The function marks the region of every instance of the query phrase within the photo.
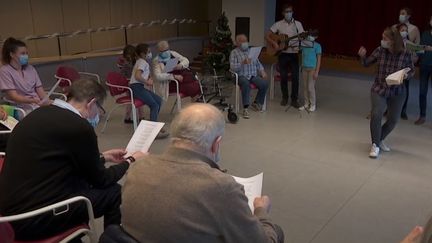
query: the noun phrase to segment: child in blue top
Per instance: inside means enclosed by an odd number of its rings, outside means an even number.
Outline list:
[[[316,111],[316,103],[315,84],[318,77],[319,72],[321,64],[321,59],[322,49],[320,44],[315,41],[318,36],[318,30],[312,30],[307,38],[307,41],[311,42],[312,46],[310,47],[302,47],[302,77],[304,84],[304,106],[299,109],[302,110],[307,110],[311,112]]]

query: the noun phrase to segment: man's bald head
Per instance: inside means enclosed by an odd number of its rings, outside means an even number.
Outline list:
[[[208,151],[216,140],[223,135],[225,126],[225,120],[221,112],[217,108],[212,105],[206,104],[193,104],[180,111],[180,112],[174,119],[171,125],[171,134],[174,142],[179,140],[182,141],[191,142],[203,150]]]
[[[240,47],[242,43],[248,42],[248,39],[246,35],[244,34],[240,34],[236,35],[235,39],[237,47]]]

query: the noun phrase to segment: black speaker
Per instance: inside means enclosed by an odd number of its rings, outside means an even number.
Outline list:
[[[236,17],[235,22],[235,33],[236,37],[238,34],[245,34],[249,40],[250,28],[250,18],[248,17]]]

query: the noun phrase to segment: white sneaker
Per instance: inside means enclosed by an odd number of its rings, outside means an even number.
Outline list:
[[[373,159],[377,158],[380,152],[380,148],[374,143],[373,143],[371,148],[370,150],[369,157],[371,158],[375,158]]]
[[[305,105],[303,106],[302,106],[298,109],[301,111],[308,110],[309,108],[309,106]]]
[[[310,113],[311,112],[314,112],[316,110],[316,106],[315,105],[311,105],[309,108]]]
[[[244,109],[243,112],[243,118],[245,119],[249,119],[250,117],[249,118],[249,113],[248,109]]]
[[[385,141],[381,141],[380,145],[379,146],[380,149],[385,152],[390,152],[391,150],[391,148],[387,146],[384,142]]]

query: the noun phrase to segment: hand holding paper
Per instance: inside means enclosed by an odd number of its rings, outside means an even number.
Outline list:
[[[242,178],[233,176],[236,182],[244,186],[244,188],[245,194],[248,199],[248,203],[250,208],[253,213],[254,209],[254,202],[256,197],[261,198],[262,188],[263,177],[263,173],[261,173],[257,175],[249,178]]]
[[[248,54],[248,58],[253,61],[258,59],[259,56],[261,52],[262,48],[263,47],[252,47],[251,49],[250,47]]]
[[[140,123],[128,144],[126,148],[127,154],[124,156],[126,157],[130,156],[139,151],[143,153],[147,153],[151,145],[160,131],[165,124],[160,122],[155,122],[143,120]]]

